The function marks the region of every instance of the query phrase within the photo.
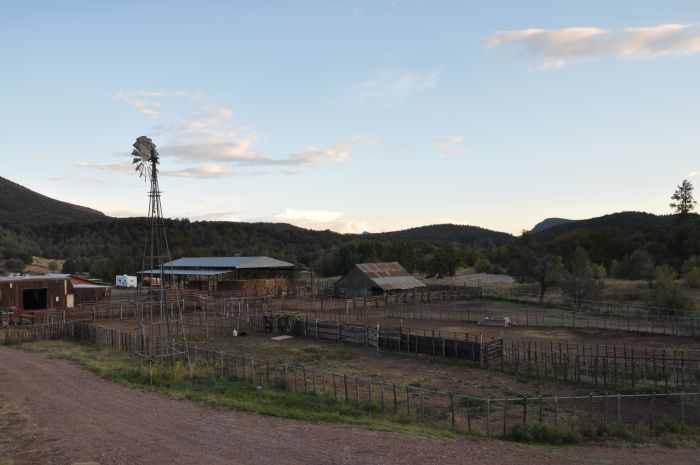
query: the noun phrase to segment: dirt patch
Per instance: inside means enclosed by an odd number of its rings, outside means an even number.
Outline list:
[[[247,355],[259,358],[299,364],[309,368],[320,368],[355,377],[368,378],[386,383],[394,383],[439,390],[457,392],[481,397],[518,396],[526,395],[537,398],[541,395],[564,396],[590,392],[590,387],[584,392],[573,385],[555,381],[514,376],[494,370],[485,370],[469,362],[418,354],[409,354],[385,351],[378,352],[375,348],[297,337],[282,341],[273,341],[269,334],[254,334],[243,337],[219,337],[202,340],[190,340],[191,345],[199,345]]]

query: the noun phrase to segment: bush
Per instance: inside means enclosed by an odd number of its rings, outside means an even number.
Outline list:
[[[700,268],[696,266],[693,268],[686,274],[685,279],[689,287],[696,289],[700,288]]]
[[[582,437],[577,432],[553,428],[549,426],[534,422],[532,423],[519,423],[510,428],[508,438],[519,442],[532,443],[537,443],[561,445],[572,444],[578,444],[582,441]]]
[[[490,261],[486,258],[480,258],[476,263],[475,267],[475,271],[479,273],[491,273],[492,271],[492,265]]]
[[[11,258],[5,261],[5,268],[10,271],[13,272],[22,272],[24,269],[25,264],[22,260],[15,258]]]
[[[659,267],[651,299],[650,305],[672,309],[687,310],[694,310],[694,304],[686,294],[678,283],[673,280],[673,273]]]

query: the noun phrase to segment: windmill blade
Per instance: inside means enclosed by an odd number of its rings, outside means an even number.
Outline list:
[[[135,149],[132,155],[143,157],[144,161],[153,161],[158,162],[159,155],[154,144],[151,139],[145,136],[140,136],[133,145],[134,149]]]
[[[139,177],[146,179],[157,177],[158,168],[155,166],[159,164],[159,156],[155,145],[151,139],[145,136],[139,136],[133,144],[132,158],[132,165],[135,165],[135,171],[139,173]]]

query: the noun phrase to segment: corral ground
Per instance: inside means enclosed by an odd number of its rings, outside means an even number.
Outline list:
[[[406,329],[419,330],[442,332],[444,337],[450,337],[450,333],[468,333],[472,335],[482,335],[486,338],[508,337],[518,339],[526,339],[585,344],[596,344],[623,345],[639,347],[664,347],[682,349],[700,349],[700,340],[688,337],[593,328],[575,328],[556,326],[560,322],[558,310],[551,310],[551,317],[547,319],[548,326],[536,326],[514,325],[507,327],[495,327],[460,321],[452,321],[444,318],[447,312],[452,315],[464,314],[464,319],[473,319],[482,311],[490,315],[497,315],[514,317],[517,313],[522,317],[528,311],[533,321],[539,309],[530,305],[494,300],[466,300],[427,304],[415,308],[425,308],[423,319],[390,317],[385,317],[384,310],[370,308],[359,313],[359,318],[355,318],[351,309],[349,319],[344,317],[340,320],[342,324],[377,325],[388,328],[402,327]],[[97,322],[102,326],[128,332],[140,331],[141,326],[136,320],[107,320]],[[309,312],[306,316],[310,319],[317,318],[322,321],[331,319],[332,314],[327,312]]]
[[[0,463],[17,465],[34,464],[71,464],[79,462],[93,462],[103,465],[130,464],[245,464],[254,463],[297,464],[386,464],[429,463],[491,465],[496,463],[521,464],[681,464],[698,463],[697,450],[685,448],[671,449],[654,447],[614,448],[591,446],[563,448],[530,447],[483,440],[438,440],[404,434],[374,431],[324,423],[303,422],[219,409],[148,393],[104,380],[68,361],[47,359],[42,355],[0,346]]]
[[[248,331],[245,337],[221,337],[189,340],[190,345],[196,345],[259,358],[303,365],[309,368],[324,369],[362,378],[369,378],[387,383],[403,384],[444,391],[451,391],[481,397],[520,396],[560,396],[604,393],[603,388],[567,383],[550,379],[539,379],[500,373],[497,369],[485,370],[470,362],[430,356],[377,350],[368,347],[296,337],[285,341],[272,341],[271,334]],[[351,321],[347,324],[368,324],[409,329],[415,334],[424,330],[428,336],[434,331],[448,338],[454,333],[460,334],[483,335],[484,339],[503,337],[551,341],[566,343],[624,345],[637,347],[700,348],[700,341],[694,338],[596,329],[524,326],[492,327],[463,322],[434,319],[412,319],[386,318],[382,309],[367,309],[360,321]],[[505,314],[532,310],[531,306],[508,302],[485,300],[469,300],[429,304],[431,309],[496,310]],[[102,326],[123,331],[141,331],[141,324],[132,320],[98,321]],[[437,317],[438,313],[425,312],[426,317]]]
[[[249,355],[257,358],[274,360],[333,371],[355,377],[369,378],[387,383],[395,383],[445,391],[452,391],[481,397],[518,396],[526,395],[538,397],[542,395],[563,396],[577,393],[576,387],[562,382],[511,376],[494,370],[486,370],[474,367],[472,363],[428,356],[383,351],[377,352],[374,348],[303,338],[294,338],[281,341],[272,341],[269,334],[254,334],[241,337],[218,337],[201,340],[196,339],[189,341],[190,345],[204,345],[226,351]]]

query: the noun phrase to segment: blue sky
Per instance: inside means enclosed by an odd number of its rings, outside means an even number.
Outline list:
[[[700,181],[700,2],[683,2],[465,2],[368,1],[326,2],[3,2],[0,18],[0,152],[3,176],[46,195],[98,209],[116,217],[146,214],[146,186],[131,170],[129,153],[136,136],[150,135],[161,152],[163,203],[166,216],[247,221],[284,221],[306,227],[344,232],[383,231],[443,222],[470,224],[516,233],[547,217],[586,218],[626,209],[668,214],[671,191],[685,178]]]

